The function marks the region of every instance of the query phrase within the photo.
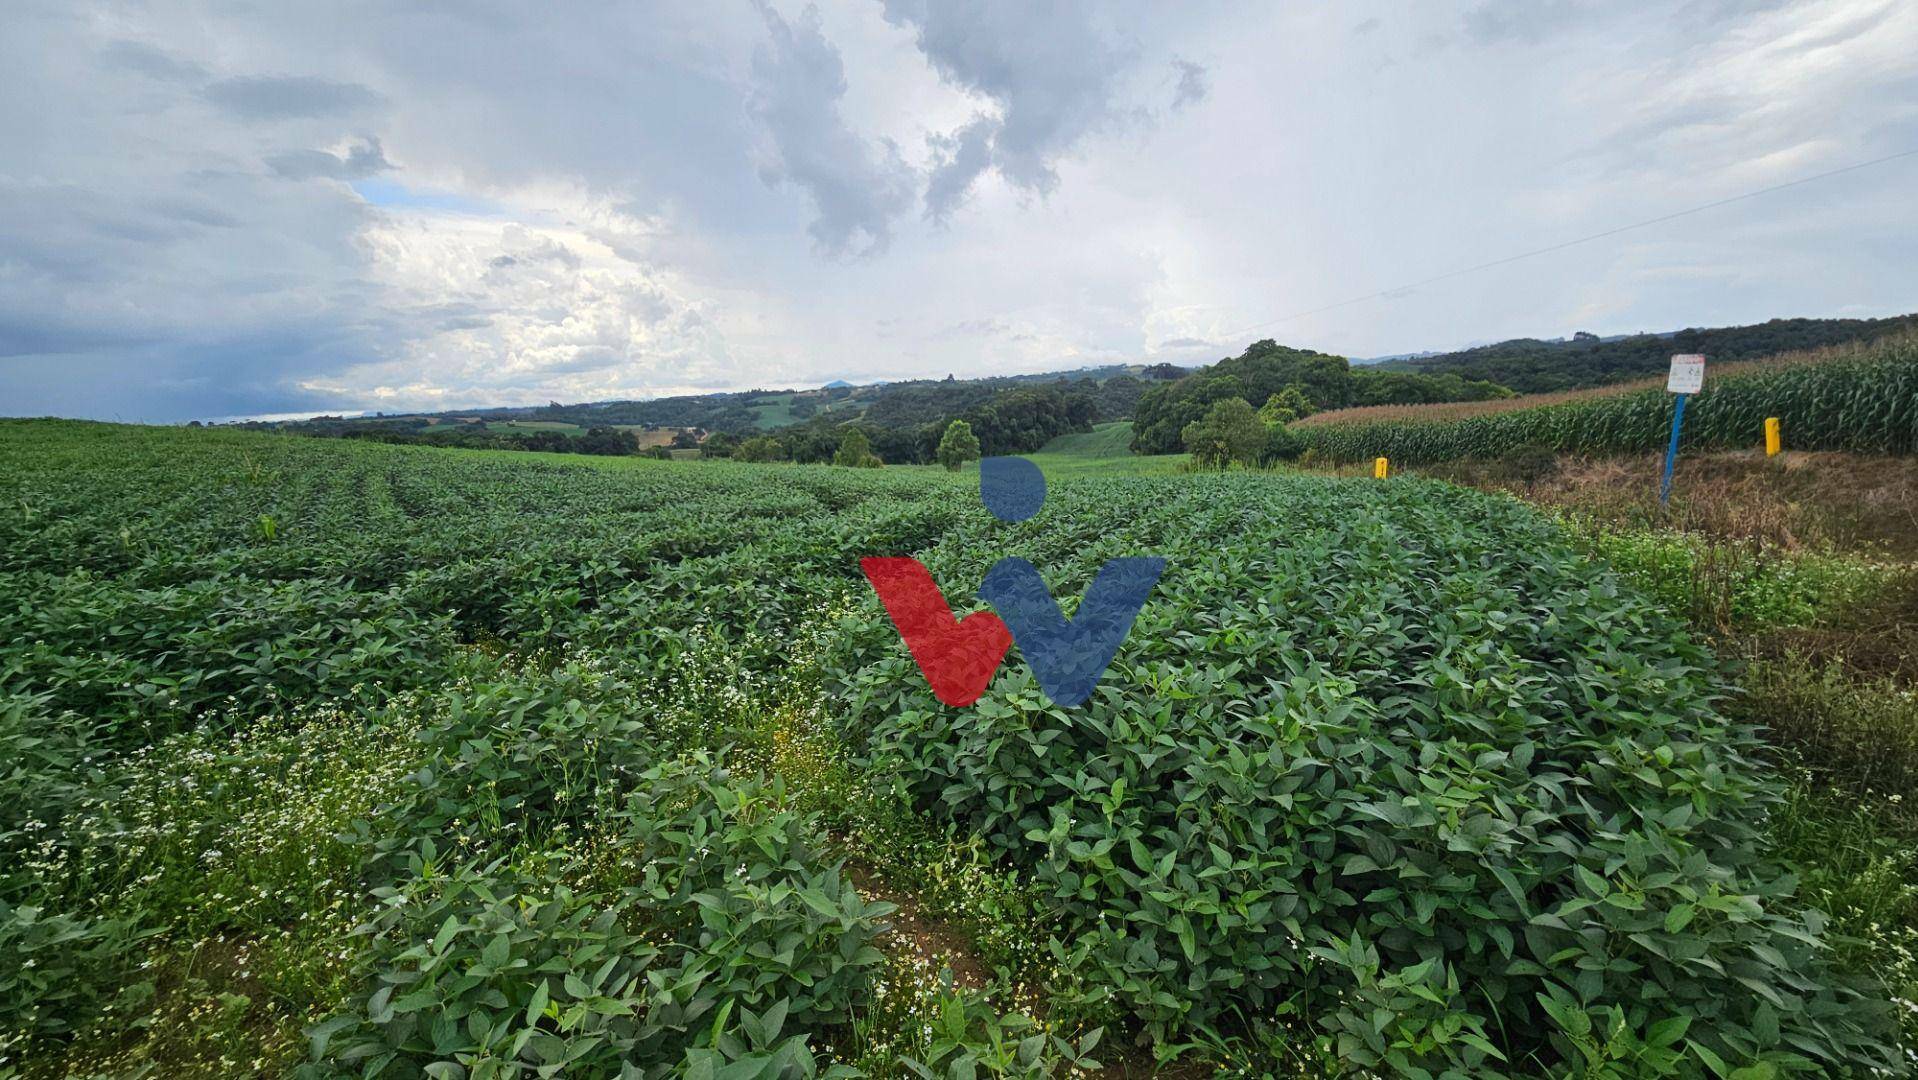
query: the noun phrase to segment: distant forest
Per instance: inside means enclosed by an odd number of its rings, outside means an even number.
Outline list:
[[[1146,454],[1174,453],[1184,448],[1182,434],[1186,426],[1202,419],[1216,403],[1239,398],[1256,409],[1275,397],[1292,396],[1307,411],[1368,405],[1470,401],[1512,396],[1512,390],[1493,382],[1466,379],[1455,373],[1428,374],[1354,367],[1343,357],[1284,347],[1269,339],[1251,344],[1244,353],[1152,389],[1143,395],[1134,414],[1133,450]]]
[[[1522,393],[1549,392],[1609,384],[1665,373],[1673,353],[1702,353],[1714,362],[1729,362],[1880,337],[1889,333],[1918,329],[1918,314],[1876,319],[1776,319],[1756,325],[1708,329],[1695,328],[1660,334],[1650,333],[1606,340],[1585,332],[1566,340],[1517,339],[1441,355],[1383,363],[1377,368],[1433,374],[1453,373],[1464,379],[1492,381]]]
[[[1071,390],[1090,398],[1098,421],[1129,417],[1147,383],[1122,365],[1079,372],[971,379],[915,380],[859,386],[836,386],[807,391],[765,390],[573,406],[550,405],[521,418],[567,422],[585,426],[603,424],[690,428],[744,435],[807,421],[820,414],[844,422],[858,416],[879,427],[898,429],[954,418],[1006,392],[1041,385]],[[766,423],[769,409],[777,416],[777,423]],[[1171,378],[1184,374],[1183,369],[1171,369]]]
[[[963,399],[908,400],[908,404],[880,409],[885,397],[862,417],[843,424],[828,414],[759,436],[776,441],[779,449],[770,457],[804,463],[830,461],[849,430],[861,431],[880,460],[894,464],[926,464],[934,461],[939,440],[952,420],[966,420],[986,456],[1031,453],[1060,435],[1089,431],[1101,418],[1097,388],[1048,384],[993,391],[966,408],[953,411],[950,406]],[[730,432],[709,438],[707,447],[717,453],[727,453],[734,444]]]
[[[638,401],[477,410],[452,414],[317,418],[276,424],[250,424],[311,435],[442,446],[612,454],[653,453],[698,447],[704,457],[724,457],[750,438],[756,455],[802,462],[830,461],[848,432],[859,431],[882,461],[895,464],[930,464],[946,427],[954,420],[967,420],[987,455],[1030,453],[1059,435],[1089,431],[1094,423],[1131,417],[1148,386],[1185,375],[1186,369],[1162,363],[1150,366],[1114,366],[1047,375],[912,381],[800,391],[763,390]]]

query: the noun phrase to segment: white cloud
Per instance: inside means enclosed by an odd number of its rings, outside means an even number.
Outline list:
[[[301,383],[303,389],[379,408],[542,403],[549,399],[592,400],[729,384],[750,377],[732,363],[711,302],[689,297],[671,274],[636,260],[602,238],[608,230],[625,233],[629,245],[646,231],[644,224],[600,208],[569,216],[600,219],[596,228],[525,220],[559,215],[526,213],[524,219],[425,211],[388,211],[361,235],[369,257],[369,278],[381,291],[381,304],[404,326],[404,344],[395,355]]]

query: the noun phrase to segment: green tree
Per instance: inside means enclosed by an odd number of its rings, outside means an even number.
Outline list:
[[[1304,450],[1303,440],[1283,423],[1271,423],[1266,425],[1266,440],[1259,459],[1262,464],[1297,458]]]
[[[746,439],[733,450],[732,455],[733,460],[747,462],[771,462],[785,460],[787,456],[785,449],[777,439],[763,435]]]
[[[966,411],[963,417],[980,443],[982,454],[1002,455],[1034,452],[1060,434],[1090,431],[1097,414],[1097,404],[1083,393],[1046,387],[1022,387],[998,392],[982,404]]]
[[[580,453],[606,455],[621,455],[635,453],[638,448],[637,441],[632,432],[602,425],[592,427],[575,438],[572,449]]]
[[[980,443],[967,421],[955,418],[947,427],[936,451],[937,460],[950,471],[957,471],[966,461],[978,459],[981,453]]]
[[[1177,451],[1186,426],[1205,417],[1213,403],[1235,396],[1250,402],[1271,402],[1275,396],[1299,418],[1315,411],[1361,405],[1414,403],[1447,400],[1477,400],[1509,394],[1503,386],[1455,377],[1445,378],[1405,371],[1384,371],[1368,367],[1353,370],[1344,358],[1283,347],[1268,339],[1253,343],[1244,354],[1195,371],[1176,381],[1156,384],[1142,393],[1135,406],[1132,449],[1149,455]],[[1300,399],[1307,408],[1297,408]]]
[[[1214,403],[1202,419],[1188,424],[1182,434],[1184,444],[1197,463],[1207,468],[1223,468],[1232,461],[1247,464],[1256,462],[1267,442],[1268,432],[1250,405],[1241,398],[1229,398]]]
[[[1270,395],[1257,414],[1260,421],[1266,424],[1285,424],[1308,416],[1317,411],[1299,383],[1287,384],[1283,390]]]
[[[861,431],[856,428],[849,428],[842,437],[837,451],[833,459],[834,465],[853,467],[879,467],[884,463],[872,452],[869,438]]]

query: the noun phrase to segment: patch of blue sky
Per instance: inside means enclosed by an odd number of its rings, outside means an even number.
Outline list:
[[[473,215],[494,215],[500,212],[499,207],[486,201],[449,192],[409,187],[392,181],[375,177],[352,182],[353,189],[370,204],[383,207],[430,210]]]

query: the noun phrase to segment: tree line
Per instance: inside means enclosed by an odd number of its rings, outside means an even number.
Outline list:
[[[662,446],[641,449],[636,432],[606,425],[594,426],[574,436],[555,430],[495,431],[478,424],[437,425],[429,428],[411,429],[380,423],[348,424],[328,428],[296,429],[305,434],[340,437],[389,444],[524,451],[576,453],[606,456],[642,454],[658,457],[670,456],[669,448]],[[689,445],[699,445],[694,438]]]
[[[940,447],[956,421],[964,423],[967,436],[978,443],[978,455],[991,456],[1034,452],[1059,435],[1089,431],[1100,414],[1094,395],[1052,384],[998,391],[957,415],[942,415],[907,426],[885,426],[866,417],[842,424],[826,414],[804,422],[743,439],[723,432],[708,438],[701,451],[707,456],[729,456],[739,460],[812,463],[836,461],[848,436],[856,433],[868,452],[888,464],[929,464],[940,459]]]
[[[1277,396],[1287,395],[1311,410],[1370,405],[1482,400],[1512,396],[1512,389],[1488,381],[1467,379],[1455,373],[1431,374],[1353,368],[1344,357],[1284,347],[1269,339],[1255,342],[1241,355],[1192,372],[1177,380],[1154,386],[1144,391],[1135,411],[1132,450],[1146,454],[1174,453],[1184,448],[1187,426],[1205,419],[1220,402],[1239,401],[1248,416]]]
[[[1436,356],[1389,362],[1384,368],[1435,375],[1447,374],[1468,380],[1490,380],[1522,393],[1552,392],[1628,381],[1666,372],[1672,354],[1699,353],[1721,363],[1866,340],[1918,329],[1918,314],[1876,319],[1774,319],[1760,324],[1718,328],[1692,328],[1664,334],[1649,333],[1608,340],[1582,331],[1569,340],[1517,339]]]
[[[1034,452],[1059,435],[1089,431],[1101,414],[1096,382],[1081,386],[1070,382],[1027,385],[993,392],[956,415],[933,413],[931,419],[894,427],[874,422],[868,417],[843,422],[828,414],[816,414],[800,423],[756,434],[740,431],[715,431],[702,441],[682,430],[670,446],[641,447],[636,432],[602,423],[575,435],[556,430],[497,431],[479,423],[420,425],[405,421],[356,421],[333,417],[286,427],[302,434],[389,443],[465,448],[670,457],[672,449],[699,448],[701,458],[836,464],[865,467],[889,464],[951,463],[953,453],[967,453],[961,459]],[[962,433],[956,444],[952,438],[955,428]]]

